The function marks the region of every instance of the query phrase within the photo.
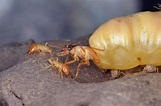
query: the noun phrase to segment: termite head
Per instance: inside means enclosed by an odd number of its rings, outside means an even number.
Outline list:
[[[72,49],[78,45],[65,45],[65,47],[63,47],[61,51],[58,53],[56,54],[59,56],[63,56],[69,54]]]
[[[37,46],[38,45],[34,44],[28,49],[27,54],[33,54],[36,50]]]

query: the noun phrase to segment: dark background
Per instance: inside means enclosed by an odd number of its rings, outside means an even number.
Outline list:
[[[141,0],[141,10],[144,11],[157,11],[156,7],[155,9],[154,6],[158,7],[158,5],[156,4],[161,3],[161,0]]]
[[[158,11],[154,6],[158,6],[157,3],[161,3],[161,0],[98,0],[44,0],[0,0],[0,46],[10,42],[23,42],[29,39],[33,39],[38,42],[55,39],[70,39],[80,37],[78,36],[88,35],[94,32],[97,27],[108,20],[115,17],[123,16],[134,13],[142,11]]]

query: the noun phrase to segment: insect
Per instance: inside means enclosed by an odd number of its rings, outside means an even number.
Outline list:
[[[157,67],[153,65],[149,64],[151,65],[146,65],[143,69],[142,73],[159,73],[159,71]]]
[[[75,80],[78,76],[79,70],[79,68],[83,65],[91,66],[90,65],[89,59],[90,60],[94,61],[99,64],[100,62],[100,60],[96,53],[93,49],[93,48],[87,46],[75,45],[67,45],[58,53],[56,54],[59,56],[64,56],[70,54],[72,57],[73,55],[74,60],[73,60],[66,62],[67,63],[65,64],[70,64],[80,60],[80,59],[82,60],[78,65],[77,71],[75,76],[74,78]],[[66,61],[67,61],[68,57],[67,57]],[[96,49],[95,47],[94,49]]]
[[[105,47],[105,51],[101,51],[94,49],[99,59],[100,58],[99,64],[95,62],[96,65],[101,68],[106,69],[117,69],[124,70],[133,68],[139,65],[148,65],[161,66],[161,17],[161,13],[160,11],[156,12],[152,12],[146,11],[148,12],[142,12],[122,17],[112,19],[107,22],[103,24],[90,36],[89,41],[90,46],[96,48],[100,48]]]
[[[45,45],[39,44],[32,44],[29,48],[27,54],[33,54],[37,52],[48,53],[50,53],[52,56],[52,53],[53,51],[51,47],[47,46],[47,42]]]
[[[111,75],[110,79],[115,79],[121,76],[121,70],[120,70],[114,69],[116,70],[111,70],[110,76]]]
[[[52,56],[49,60],[48,58],[49,63],[50,63],[52,68],[57,68],[59,73],[60,77],[63,78],[63,74],[67,75],[66,76],[70,75],[70,68],[64,63],[58,62],[58,58],[56,59],[55,60]]]

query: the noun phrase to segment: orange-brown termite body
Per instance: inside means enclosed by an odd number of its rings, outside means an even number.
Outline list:
[[[49,60],[48,58],[48,60],[52,68],[57,68],[61,78],[63,78],[63,74],[67,75],[66,76],[70,75],[71,71],[70,73],[70,68],[68,67],[69,66],[64,63],[58,62],[58,59],[53,58],[52,56]]]
[[[142,12],[130,15],[124,17],[116,18],[110,20],[102,25],[91,35],[89,39],[89,43],[91,47],[100,48],[105,47],[105,51],[94,50],[99,58],[100,58],[100,60],[99,64],[95,62],[96,65],[101,68],[106,69],[116,69],[125,70],[133,68],[139,65],[148,65],[161,66],[161,13],[160,11],[156,12],[152,12],[146,11],[148,12]]]
[[[29,48],[27,54],[33,54],[37,52],[46,53],[50,53],[52,56],[52,53],[53,51],[51,47],[47,46],[47,44],[43,45],[44,44],[32,44]]]
[[[64,56],[69,54],[75,59],[67,62],[66,63],[66,64],[70,64],[80,60],[81,58],[81,61],[78,65],[77,71],[75,76],[74,79],[78,77],[79,70],[80,66],[85,65],[90,66],[90,64],[89,60],[95,61],[98,65],[100,62],[100,60],[96,53],[93,49],[93,48],[87,46],[75,45],[67,45],[58,53],[56,54],[59,56]]]

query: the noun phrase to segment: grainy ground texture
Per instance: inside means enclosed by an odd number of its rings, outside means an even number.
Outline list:
[[[121,78],[115,80],[107,81],[104,77],[100,70],[92,63],[90,67],[82,66],[78,77],[75,81],[70,77],[74,77],[77,67],[78,62],[73,64],[69,65],[71,69],[72,74],[66,78],[60,78],[56,69],[46,68],[46,66],[50,64],[46,60],[51,56],[48,54],[42,54],[36,53],[32,55],[25,55],[31,42],[26,43],[13,43],[0,47],[0,106],[108,106],[160,106],[161,102],[161,73],[131,75]],[[72,41],[68,40],[64,40],[60,41],[58,40],[48,41],[49,44],[53,46],[54,53],[60,51],[63,46],[67,44],[87,44],[87,40],[82,38],[81,39]],[[60,61],[64,61],[66,57],[61,57]]]

